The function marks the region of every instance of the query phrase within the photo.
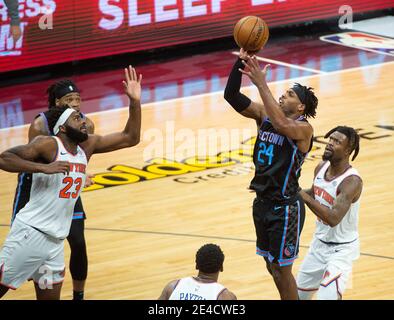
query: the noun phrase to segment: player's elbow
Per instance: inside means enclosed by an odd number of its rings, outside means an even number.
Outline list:
[[[341,220],[334,216],[330,218],[328,222],[327,220],[328,225],[333,228],[333,227],[337,226],[340,222]]]
[[[134,135],[133,135],[131,143],[132,145],[130,146],[135,146],[139,144],[141,140],[140,137],[140,131],[139,131]]]
[[[335,227],[338,223],[332,222],[328,222],[328,224],[331,228]]]
[[[135,133],[125,133],[124,131],[123,146],[125,148],[132,147],[138,145],[140,141],[140,134],[139,132]]]
[[[136,135],[138,136],[131,137],[131,139],[129,139],[128,143],[128,147],[132,147],[138,145],[140,141],[140,135]]]
[[[231,106],[234,100],[234,93],[233,93],[229,90],[226,88],[224,92],[224,98]]]

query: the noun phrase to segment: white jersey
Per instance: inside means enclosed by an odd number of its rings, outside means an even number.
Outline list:
[[[87,158],[83,149],[78,146],[76,156],[68,152],[61,141],[58,137],[53,137],[57,143],[57,155],[55,161],[66,161],[70,162],[70,171],[68,175],[62,173],[54,174],[32,173],[32,183],[29,201],[18,213],[15,219],[20,221],[48,235],[58,239],[64,239],[68,236],[72,221],[74,206],[85,183],[87,162]]]
[[[217,300],[220,293],[224,291],[226,288],[220,284],[216,282],[207,283],[199,281],[192,277],[187,277],[179,280],[176,286],[169,299],[170,300]]]
[[[318,219],[316,225],[315,237],[325,242],[344,243],[351,242],[358,239],[358,215],[360,203],[360,198],[354,203],[352,203],[348,211],[345,215],[340,223],[334,227],[331,227]],[[331,209],[337,196],[338,188],[342,181],[346,178],[353,175],[361,177],[360,176],[356,169],[351,167],[341,175],[334,178],[330,181],[326,180],[325,175],[330,165],[330,161],[326,161],[319,171],[314,180],[313,186],[314,196],[317,201]]]

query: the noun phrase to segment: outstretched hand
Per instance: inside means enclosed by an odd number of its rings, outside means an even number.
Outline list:
[[[141,83],[142,77],[141,73],[137,78],[137,74],[134,68],[130,65],[129,66],[129,67],[124,69],[125,73],[125,78],[126,80],[122,82],[125,90],[126,95],[128,96],[130,100],[140,100],[141,98]]]
[[[256,56],[250,56],[246,58],[247,62],[243,61],[242,61],[245,66],[246,66],[245,70],[239,68],[239,71],[244,74],[248,76],[254,84],[258,87],[263,84],[266,83],[266,77],[268,69],[270,66],[270,64],[265,65],[265,67],[261,70],[258,62]]]

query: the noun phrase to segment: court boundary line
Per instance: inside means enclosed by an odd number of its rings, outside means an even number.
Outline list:
[[[394,61],[389,61],[387,62],[379,63],[370,65],[350,68],[338,70],[330,72],[315,74],[292,78],[269,82],[268,85],[274,84],[278,84],[285,83],[291,81],[296,81],[314,78],[317,77],[323,77],[328,75],[332,75],[357,71],[379,67],[386,65],[394,64]],[[144,108],[149,107],[156,104],[170,103],[175,102],[181,100],[187,100],[196,98],[207,97],[219,94],[219,93],[223,94],[223,90],[211,92],[184,97],[179,97],[166,100],[145,103],[140,107]],[[128,106],[107,110],[91,112],[92,113],[86,113],[86,115],[92,115],[103,114],[122,111],[127,110]],[[0,128],[0,132],[8,130],[15,130],[30,126],[30,124],[25,124],[17,126],[4,128]],[[249,89],[255,87],[255,85],[250,85],[241,87],[241,89]]]
[[[157,231],[145,231],[141,230],[121,229],[116,229],[96,228],[93,227],[89,228],[85,228],[85,230],[96,231],[120,232],[131,233],[149,234],[158,235],[163,235],[183,237],[203,238],[212,239],[216,239],[234,241],[247,242],[251,242],[255,243],[256,240],[245,239],[239,238],[234,238],[218,236],[213,236],[193,234],[183,233],[177,233]],[[390,260],[394,260],[394,257],[364,253],[360,252],[360,255]],[[302,245],[298,246],[308,250],[311,246]]]
[[[255,240],[246,239],[238,238],[234,238],[218,236],[212,236],[195,234],[181,233],[164,232],[158,231],[148,231],[138,230],[124,229],[100,228],[88,227],[84,230],[91,231],[117,232],[130,233],[148,234],[155,235],[164,235],[169,236],[186,237],[197,238],[216,239],[232,241],[249,242],[255,242]],[[394,260],[394,257],[364,253],[361,252],[360,255],[365,256],[384,259],[390,260]],[[4,224],[0,224],[0,227],[10,227],[10,225]],[[301,248],[308,249],[310,246],[300,245]]]

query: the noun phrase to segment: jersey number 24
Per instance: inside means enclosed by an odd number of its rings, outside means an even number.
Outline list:
[[[272,160],[274,155],[273,150],[273,144],[269,144],[267,148],[267,146],[264,142],[260,142],[259,145],[258,157],[258,162],[264,165],[266,160],[263,158],[267,157],[268,159],[268,165],[270,165],[272,164]]]

